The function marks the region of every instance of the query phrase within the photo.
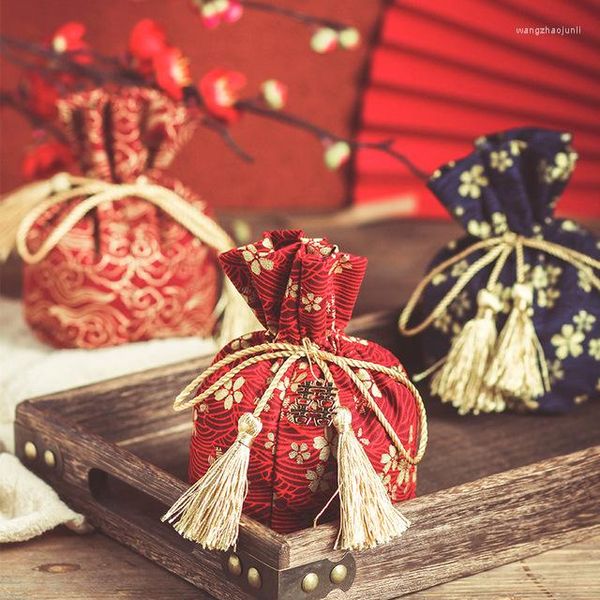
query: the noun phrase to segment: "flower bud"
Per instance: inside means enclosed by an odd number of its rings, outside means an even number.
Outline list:
[[[288,90],[286,85],[275,79],[265,80],[261,85],[261,91],[264,100],[269,107],[274,110],[280,110],[287,104]]]
[[[338,33],[332,28],[323,27],[318,29],[313,35],[310,42],[311,48],[314,52],[321,54],[329,53],[336,48],[338,41]]]
[[[346,50],[353,49],[359,46],[361,40],[359,31],[355,27],[350,27],[340,31],[338,37],[340,46]]]
[[[344,141],[337,141],[327,145],[324,155],[324,161],[327,168],[334,171],[347,162],[351,154],[351,149],[349,144]]]

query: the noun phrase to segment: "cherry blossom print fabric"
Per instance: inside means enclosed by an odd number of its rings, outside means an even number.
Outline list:
[[[391,352],[371,342],[347,336],[343,330],[350,319],[366,267],[366,259],[344,253],[325,239],[309,239],[300,231],[274,231],[263,235],[260,241],[221,255],[220,260],[226,273],[246,299],[265,329],[235,340],[223,348],[215,360],[243,348],[274,341],[300,344],[307,337],[323,349],[341,356],[392,366],[400,364]],[[248,494],[244,506],[245,513],[280,532],[289,532],[312,525],[314,519],[336,490],[335,429],[330,425],[299,422],[295,409],[307,386],[322,378],[318,366],[302,359],[290,367],[261,415],[263,428],[251,447]],[[190,482],[195,482],[236,439],[238,418],[244,413],[252,411],[283,361],[274,359],[249,366],[194,409],[194,430],[191,440],[189,471]],[[347,375],[337,365],[330,365],[341,405],[352,410],[354,430],[375,469],[383,481],[393,501],[405,500],[415,495],[416,470],[399,458],[398,452],[381,425]],[[386,375],[359,368],[356,373],[365,384],[410,453],[414,456],[418,440],[419,415],[415,400],[409,391]],[[208,387],[223,375],[219,370],[203,384]],[[334,518],[336,510],[336,501],[324,517]]]
[[[474,152],[464,158],[450,163],[435,172],[429,185],[440,201],[468,234],[440,251],[429,266],[428,270],[480,240],[510,232],[560,245],[599,260],[600,252],[598,242],[591,233],[573,221],[555,218],[554,209],[575,168],[577,154],[571,145],[571,134],[535,128],[519,128],[477,139]],[[537,399],[539,412],[566,412],[578,404],[600,396],[600,297],[590,282],[591,269],[580,269],[547,253],[525,247],[524,254],[526,283],[533,288],[533,322],[549,368],[550,390]],[[427,363],[432,364],[447,354],[454,337],[475,314],[477,292],[486,286],[493,265],[489,265],[475,276],[442,316],[420,335]],[[471,264],[482,256],[482,252],[476,252],[457,263],[433,281],[423,295],[421,307],[423,314],[429,314]],[[515,257],[513,252],[502,271],[495,289],[504,305],[497,318],[497,329],[501,330],[511,309],[511,292],[516,270]]]

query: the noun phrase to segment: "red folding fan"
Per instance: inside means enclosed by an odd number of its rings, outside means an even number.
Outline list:
[[[600,217],[600,5],[596,0],[551,0],[541,3],[531,0],[498,0],[492,3],[479,0],[398,0],[387,8],[378,42],[372,56],[369,81],[363,100],[360,134],[362,139],[395,138],[397,148],[429,173],[444,162],[470,152],[474,139],[483,134],[523,125],[532,125],[568,131],[574,134],[574,146],[580,158],[572,180],[559,206],[559,213],[577,216]],[[397,200],[408,216],[437,216],[445,213],[432,194],[396,160],[376,152],[362,151],[357,158],[354,197],[357,204]],[[580,33],[561,35],[541,31],[546,27],[581,27]],[[534,27],[531,33],[518,33],[517,28]]]

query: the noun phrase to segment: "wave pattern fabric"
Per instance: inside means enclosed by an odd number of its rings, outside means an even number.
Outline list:
[[[213,313],[218,293],[218,273],[214,253],[184,228],[154,206],[139,198],[127,198],[100,205],[76,224],[42,262],[24,266],[24,302],[27,321],[41,339],[57,347],[93,348],[156,338],[210,334],[214,325]],[[132,183],[140,177],[173,190],[204,213],[207,207],[195,194],[163,172],[194,129],[194,120],[185,107],[176,104],[157,91],[133,88],[127,88],[114,93],[96,89],[71,96],[59,102],[60,120],[84,176],[117,183]],[[48,210],[33,226],[27,240],[29,248],[35,251],[78,200]]]
[[[434,173],[429,186],[449,213],[462,225],[467,235],[441,250],[433,260],[429,270],[480,240],[513,232],[524,237],[547,241],[581,253],[596,260],[600,260],[600,246],[594,236],[572,220],[559,219],[554,216],[554,208],[569,181],[577,160],[577,154],[571,145],[570,134],[535,128],[519,128],[477,139],[474,152],[464,158],[449,163]],[[542,251],[524,247],[525,282],[533,288],[533,322],[549,368],[550,390],[537,399],[538,410],[544,412],[564,412],[583,402],[600,396],[600,298],[590,279],[592,271],[582,269]],[[440,318],[420,335],[427,363],[431,364],[447,355],[453,338],[477,312],[477,291],[485,288],[493,265],[488,265],[473,278]],[[424,315],[430,313],[457,281],[484,252],[479,251],[457,263],[433,281],[424,293],[421,306]],[[497,327],[500,332],[511,308],[511,289],[515,281],[516,264],[514,251],[502,270],[495,291],[504,305],[497,318]]]
[[[243,348],[272,341],[301,345],[303,338],[308,338],[323,349],[338,355],[393,366],[400,365],[395,356],[377,344],[345,335],[344,328],[350,319],[366,267],[366,259],[341,252],[325,239],[307,239],[301,231],[267,232],[259,242],[222,254],[220,259],[225,272],[244,296],[265,329],[235,340],[222,349],[215,361]],[[320,368],[301,359],[290,367],[261,415],[262,430],[252,445],[250,456],[248,493],[244,506],[244,513],[283,533],[308,527],[337,489],[335,429],[329,424],[302,423],[295,411],[307,385],[320,380]],[[271,360],[249,366],[194,409],[194,428],[190,449],[189,478],[192,483],[204,475],[208,468],[236,439],[238,418],[253,409],[283,361]],[[342,406],[352,410],[354,430],[393,501],[407,500],[415,495],[416,469],[402,460],[396,448],[353,384],[338,366],[330,365]],[[408,452],[414,457],[419,436],[419,414],[414,397],[407,389],[385,375],[360,369],[357,373],[397,433]],[[207,388],[225,373],[218,371],[203,383]],[[324,518],[333,518],[335,506]],[[233,362],[226,369],[233,369],[238,362]]]

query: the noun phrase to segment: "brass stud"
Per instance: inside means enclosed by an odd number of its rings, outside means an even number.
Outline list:
[[[24,445],[24,453],[26,458],[30,461],[34,461],[37,457],[38,452],[37,449],[36,445],[32,442],[31,441],[27,441]]]
[[[330,581],[334,584],[341,584],[346,578],[348,574],[347,567],[343,564],[338,564],[331,570],[330,575]]]
[[[235,554],[231,554],[228,559],[227,563],[227,567],[230,574],[236,576],[240,576],[242,572],[242,564],[240,558]]]
[[[55,455],[52,451],[47,449],[46,451],[45,449],[43,456],[45,464],[50,468],[54,468],[56,465],[56,459]]]
[[[262,581],[261,576],[258,570],[253,567],[248,568],[247,576],[248,584],[254,589],[260,589],[262,585]]]
[[[303,579],[301,585],[302,590],[307,593],[314,591],[318,586],[319,582],[319,578],[317,574],[313,572],[306,574]]]

